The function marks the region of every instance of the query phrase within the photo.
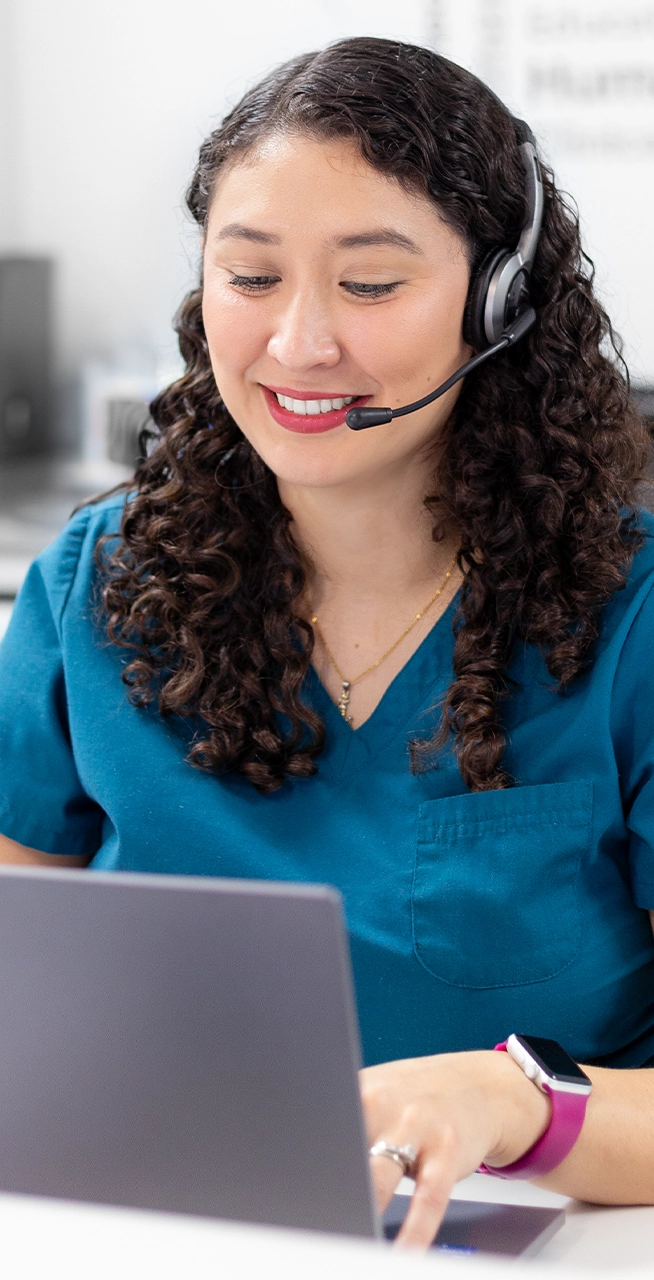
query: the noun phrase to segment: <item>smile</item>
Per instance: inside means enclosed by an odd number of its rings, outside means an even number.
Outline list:
[[[340,395],[327,396],[319,391],[301,391],[286,387],[270,387],[260,384],[269,412],[277,424],[292,432],[303,434],[315,434],[330,431],[343,425],[349,407],[353,404],[365,404],[371,396]]]
[[[298,415],[316,415],[342,409],[352,403],[355,397],[351,396],[339,397],[331,399],[324,398],[320,399],[300,400],[275,392],[278,401],[280,406]]]

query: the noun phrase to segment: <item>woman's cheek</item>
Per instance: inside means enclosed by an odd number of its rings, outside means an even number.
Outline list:
[[[441,370],[457,358],[461,344],[458,334],[452,333],[451,314],[443,315],[441,307],[436,307],[432,299],[426,299],[417,307],[413,298],[411,306],[368,308],[363,319],[349,335],[349,350],[357,365],[389,390],[395,386],[400,401],[422,393],[422,382],[432,385],[438,382]],[[429,371],[428,377],[423,374],[425,369]]]
[[[361,308],[362,314],[355,324],[343,325],[338,335],[339,345],[346,353],[353,366],[378,383],[380,388],[392,385],[395,371],[400,370],[406,358],[405,348],[413,349],[413,340],[407,344],[404,321],[401,317],[380,307]]]
[[[246,307],[211,300],[203,306],[203,319],[212,365],[217,378],[220,370],[231,376],[242,375],[265,348],[265,336],[257,320]]]

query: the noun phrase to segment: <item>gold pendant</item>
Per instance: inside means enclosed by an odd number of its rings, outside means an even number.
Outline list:
[[[343,718],[347,720],[349,715],[347,713],[350,700],[350,681],[342,681],[342,692],[337,704],[336,704]]]

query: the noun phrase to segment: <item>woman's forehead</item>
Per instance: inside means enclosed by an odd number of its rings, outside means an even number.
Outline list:
[[[219,177],[209,211],[208,239],[212,242],[229,238],[277,246],[296,238],[324,239],[332,249],[396,249],[412,254],[423,254],[432,248],[435,239],[461,242],[455,232],[443,221],[434,202],[423,193],[410,191],[396,179],[375,169],[363,158],[355,141],[345,138],[323,139],[296,133],[271,135],[231,164]]]

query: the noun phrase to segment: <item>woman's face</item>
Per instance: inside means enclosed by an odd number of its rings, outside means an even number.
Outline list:
[[[462,337],[462,320],[470,273],[464,245],[426,197],[412,194],[367,164],[349,140],[319,141],[303,136],[274,135],[221,175],[210,210],[204,252],[204,321],[215,379],[227,408],[251,444],[277,476],[287,484],[323,487],[364,481],[423,457],[452,408],[458,389],[412,415],[358,433],[349,429],[344,421],[349,402],[396,407],[425,396],[471,355]]]

